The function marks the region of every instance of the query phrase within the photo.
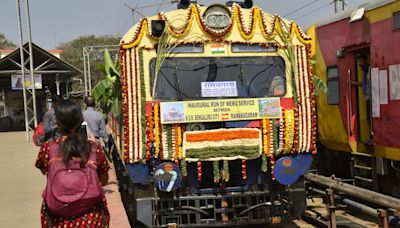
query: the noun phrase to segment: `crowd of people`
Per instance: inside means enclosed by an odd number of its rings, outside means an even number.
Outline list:
[[[69,100],[63,100],[53,99],[52,105],[45,114],[43,120],[43,125],[45,133],[45,139],[41,146],[35,166],[47,177],[47,184],[43,194],[43,202],[41,210],[41,221],[42,227],[108,227],[110,217],[102,186],[107,185],[109,165],[102,147],[108,145],[108,136],[105,126],[105,122],[102,113],[94,111],[95,101],[93,97],[86,97],[86,103],[87,109],[83,112],[79,104]],[[82,125],[85,121],[87,125]]]

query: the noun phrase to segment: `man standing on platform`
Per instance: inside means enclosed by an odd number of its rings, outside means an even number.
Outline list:
[[[86,102],[87,108],[83,113],[84,120],[87,124],[89,131],[96,139],[100,141],[100,138],[102,138],[104,142],[104,147],[107,148],[108,142],[108,134],[105,127],[105,123],[103,115],[99,112],[94,110],[95,105],[95,101],[94,97],[90,96],[86,97]]]

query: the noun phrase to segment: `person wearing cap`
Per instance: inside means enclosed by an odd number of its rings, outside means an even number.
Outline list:
[[[105,123],[103,115],[99,112],[94,110],[95,105],[95,101],[94,97],[90,96],[88,96],[85,102],[87,106],[87,108],[83,113],[84,120],[87,124],[88,129],[90,135],[91,133],[93,137],[95,137],[99,142],[101,137],[102,138],[104,142],[106,149],[109,141],[108,134],[105,127]]]

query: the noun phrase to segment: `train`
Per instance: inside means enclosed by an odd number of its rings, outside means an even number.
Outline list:
[[[399,95],[400,47],[398,43],[400,39],[400,1],[378,0],[364,4],[337,14],[333,17],[319,22],[308,29],[307,33],[313,40],[311,55],[313,68],[313,73],[327,83],[328,93],[320,95],[317,100],[318,128],[318,154],[314,160],[319,173],[329,176],[334,175],[341,178],[354,180],[354,184],[358,186],[400,198],[400,142],[398,138],[400,123],[397,119],[400,115],[399,102]]]
[[[132,227],[205,227],[279,223],[283,220],[300,217],[306,208],[305,198],[304,175],[310,166],[317,151],[316,129],[317,119],[316,100],[311,58],[312,40],[295,22],[264,12],[251,1],[237,2],[231,1],[224,4],[201,5],[185,0],[180,0],[176,9],[143,18],[124,35],[120,44],[119,59],[122,93],[121,115],[109,114],[109,123],[114,141],[113,158],[123,202]]]

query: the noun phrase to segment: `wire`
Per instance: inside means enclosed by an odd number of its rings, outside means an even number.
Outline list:
[[[132,22],[132,18],[134,18],[134,15],[132,14],[129,19],[128,21],[127,19],[127,21],[121,28],[118,32],[117,35],[121,35],[121,34],[126,27]]]
[[[168,5],[172,3],[166,2],[168,3],[156,4],[148,5],[137,7],[137,9],[150,8],[162,5]]]
[[[312,4],[317,2],[318,1],[320,0],[315,0],[311,2],[310,2],[307,4],[295,10],[294,10],[283,16],[285,18],[290,15],[299,11],[311,5]]]
[[[157,11],[158,13],[163,4],[165,0],[162,0],[155,12],[156,15],[157,13]]]
[[[294,19],[295,20],[297,20],[304,17],[316,12],[316,11],[321,10],[321,9],[326,7],[334,3],[334,2],[335,1],[331,2],[320,7],[314,10],[302,15],[303,16],[300,16]]]
[[[142,0],[138,0],[134,8],[137,9],[138,6],[141,1]]]

